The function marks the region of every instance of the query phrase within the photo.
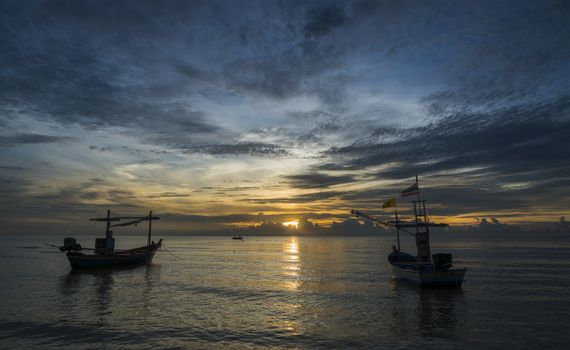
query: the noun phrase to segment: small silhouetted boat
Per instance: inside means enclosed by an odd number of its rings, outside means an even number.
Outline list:
[[[392,247],[392,251],[388,256],[388,260],[393,275],[413,282],[421,286],[441,286],[448,285],[460,286],[463,282],[467,268],[455,268],[452,263],[452,254],[430,254],[429,227],[444,227],[448,225],[430,222],[426,209],[426,201],[420,199],[418,179],[416,175],[416,182],[402,193],[402,196],[417,195],[419,200],[412,201],[414,209],[414,222],[399,222],[397,210],[395,210],[395,221],[383,222],[359,211],[350,211],[358,217],[363,217],[388,227],[396,228],[397,240],[397,247]],[[400,251],[400,234],[401,230],[414,236],[416,240],[417,256]],[[395,197],[384,203],[383,208],[396,207]],[[408,231],[409,228],[415,229],[415,233]]]
[[[162,238],[157,243],[151,241],[152,221],[160,219],[149,211],[149,216],[135,217],[111,217],[110,210],[107,210],[107,217],[90,219],[92,221],[105,221],[107,224],[105,238],[96,238],[95,244],[95,248],[83,248],[78,244],[74,238],[65,238],[64,245],[58,248],[63,252],[66,252],[67,257],[73,269],[93,268],[150,264],[156,252],[162,245]],[[144,221],[148,221],[149,225],[148,236],[148,241],[146,246],[131,249],[119,250],[114,248],[115,240],[113,237],[113,232],[109,229],[113,227],[136,225]],[[111,225],[111,222],[120,221],[122,220],[129,220],[128,222]],[[82,253],[83,250],[88,250],[93,252],[89,254]]]
[[[240,235],[233,235],[232,240],[243,240],[243,237]]]

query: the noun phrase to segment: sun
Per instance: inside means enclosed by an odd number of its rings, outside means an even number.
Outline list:
[[[299,221],[298,220],[294,220],[294,221],[283,222],[282,225],[287,227],[289,226],[293,226],[295,229],[298,228]]]

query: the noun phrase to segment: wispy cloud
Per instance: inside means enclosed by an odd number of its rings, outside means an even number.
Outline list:
[[[352,176],[339,176],[329,175],[322,173],[308,173],[302,174],[288,175],[284,177],[288,182],[291,187],[304,189],[323,188],[341,184],[348,183],[354,180]]]
[[[17,147],[15,146],[30,144],[36,144],[57,143],[69,141],[71,139],[70,137],[35,134],[23,133],[8,135],[0,135],[0,148]]]
[[[198,153],[214,155],[241,155],[260,156],[283,157],[288,156],[291,154],[286,150],[277,145],[257,142],[239,142],[234,144],[226,144],[200,145],[185,145],[180,147],[183,153],[187,154]]]

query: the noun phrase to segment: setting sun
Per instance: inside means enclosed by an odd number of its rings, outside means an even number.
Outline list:
[[[283,222],[282,225],[287,227],[289,226],[293,226],[294,228],[298,228],[299,221],[298,220],[294,220],[294,221]]]

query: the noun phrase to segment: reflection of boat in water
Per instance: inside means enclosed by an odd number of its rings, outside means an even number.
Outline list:
[[[95,323],[99,326],[108,326],[116,318],[116,314],[127,314],[135,318],[141,313],[149,314],[154,305],[152,301],[155,289],[161,286],[160,282],[161,266],[154,264],[147,265],[127,265],[110,268],[93,268],[71,269],[66,273],[60,276],[58,286],[58,292],[63,302],[57,304],[57,311],[55,317],[59,317],[60,322],[68,323],[70,315],[70,310],[82,310],[73,316],[76,323]],[[121,300],[124,295],[124,288],[130,289],[135,288],[137,292],[128,294],[129,303],[121,302],[113,303],[113,299],[117,297]],[[129,281],[136,275],[136,286],[132,286],[123,282]],[[77,337],[84,336],[81,331]],[[138,306],[132,309],[133,304]]]
[[[444,339],[453,339],[458,332],[467,331],[465,323],[458,321],[468,319],[468,309],[465,304],[466,300],[462,288],[427,288],[408,283],[400,283],[396,278],[389,282],[390,294],[393,298],[391,313],[393,321],[389,324],[396,336],[414,340],[415,336]]]
[[[111,217],[108,209],[106,218],[89,219],[93,221],[103,221],[107,222],[105,238],[97,238],[95,242],[95,249],[81,247],[74,238],[65,238],[63,246],[58,248],[62,251],[66,251],[68,259],[72,268],[77,269],[108,267],[131,265],[139,265],[151,263],[155,253],[162,246],[162,239],[157,242],[151,241],[152,220],[158,220],[159,217],[153,216],[151,211],[148,216],[138,217]],[[113,237],[113,231],[109,230],[112,227],[136,225],[144,221],[149,221],[148,241],[147,245],[142,247],[124,250],[119,250],[114,248],[115,239]],[[111,225],[112,221],[131,220],[128,222]],[[84,250],[92,250],[93,254],[86,254],[79,251]]]
[[[243,240],[243,237],[240,235],[233,235],[232,240]]]
[[[414,209],[414,222],[408,222],[399,221],[397,211],[395,211],[395,221],[383,222],[358,211],[351,211],[358,217],[363,217],[386,226],[396,228],[397,240],[398,247],[393,247],[393,251],[388,255],[388,259],[393,275],[413,282],[421,286],[440,285],[450,285],[461,286],[467,269],[463,268],[454,268],[452,264],[452,254],[431,254],[429,239],[429,227],[444,227],[448,224],[438,224],[430,222],[426,208],[426,201],[420,199],[418,180],[416,175],[416,183],[411,186],[402,192],[402,196],[417,195],[419,200],[412,201]],[[416,256],[400,251],[400,240],[399,233],[401,230],[412,235],[416,238],[417,254]],[[394,197],[384,204],[383,208],[392,207],[396,207],[396,202]],[[415,229],[415,232],[408,231],[409,228]]]

